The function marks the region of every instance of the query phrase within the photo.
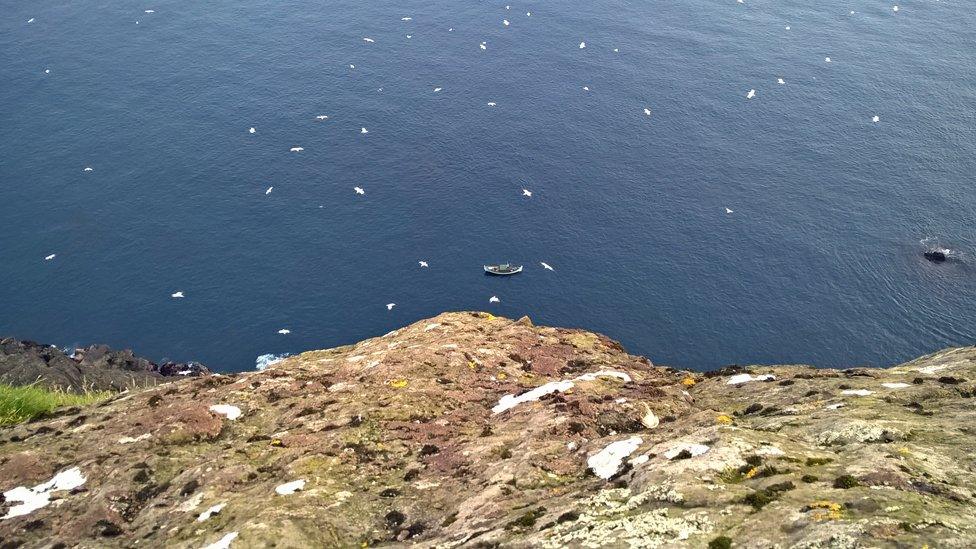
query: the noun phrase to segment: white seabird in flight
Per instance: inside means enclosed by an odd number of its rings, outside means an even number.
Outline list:
[[[584,49],[586,48],[586,44],[584,40],[583,42],[580,42],[579,47],[579,49]]]
[[[727,207],[726,206],[725,211],[727,214],[732,214],[733,212],[733,210]]]
[[[86,167],[82,170],[85,172],[92,172],[93,170],[94,169],[90,167]]]
[[[50,254],[43,259],[46,261],[50,261],[56,258],[56,254]]]
[[[418,261],[418,263],[421,268],[428,268],[429,266],[428,262],[423,260]]]
[[[248,131],[249,131],[250,134],[252,134],[256,133],[256,129],[254,127],[250,127]]]
[[[315,118],[318,120],[326,120],[330,117],[326,115],[317,115]]]
[[[291,333],[289,329],[280,329],[277,333],[281,334],[282,335],[287,335]]]
[[[756,93],[757,92],[753,89],[751,89],[747,94],[747,99],[751,99],[755,97]]]
[[[522,195],[531,198],[532,196],[532,192],[528,190],[523,188],[522,191]]]
[[[268,187],[265,193],[267,195],[271,194],[273,190],[273,188],[275,187],[272,186]]]
[[[390,303],[386,304],[386,306],[387,310],[388,308],[388,311],[392,310],[396,305],[395,303]]]
[[[496,296],[492,296],[489,300],[490,303],[499,303],[500,301],[500,299]]]
[[[183,291],[178,291],[172,294],[171,293],[171,298],[179,299],[185,297]]]
[[[366,134],[370,132],[365,128],[366,127],[362,127],[360,133],[361,134]]]
[[[644,108],[643,111],[646,116],[651,116],[652,112],[651,113],[651,109],[647,108]]]
[[[364,195],[365,193],[364,189],[360,187],[356,186],[354,189],[355,193],[360,195]]]
[[[540,264],[544,269],[552,271],[554,270],[548,263],[544,262],[540,262]]]
[[[297,147],[292,147],[290,150],[290,152],[300,152],[304,151],[304,148],[299,146]]]

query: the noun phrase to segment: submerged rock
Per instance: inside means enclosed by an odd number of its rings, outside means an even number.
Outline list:
[[[627,354],[615,341],[589,332],[536,326],[482,313],[447,313],[353,345],[290,356],[263,371],[186,378],[170,384],[136,390],[92,408],[67,410],[52,418],[0,429],[0,516],[23,504],[29,490],[50,502],[0,522],[0,538],[12,546],[153,547],[344,547],[381,545],[547,547],[657,546],[680,547],[968,547],[976,543],[976,476],[970,453],[976,442],[976,348],[952,349],[886,370],[819,370],[803,366],[736,368],[704,375],[651,365],[647,359]],[[58,482],[45,488],[69,464],[84,476],[84,484]]]
[[[940,250],[934,250],[930,251],[927,251],[923,254],[926,259],[932,262],[943,262],[947,260],[947,256],[946,253]]]

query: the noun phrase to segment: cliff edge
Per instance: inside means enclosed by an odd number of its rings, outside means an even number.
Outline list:
[[[976,348],[949,349],[890,369],[825,370],[802,366],[732,368],[705,374],[654,366],[646,358],[629,355],[614,340],[586,331],[543,327],[481,313],[446,313],[356,345],[303,353],[258,372],[198,377],[122,394],[94,408],[62,410],[56,417],[0,430],[0,544],[4,547],[341,547],[382,545],[453,546],[628,547],[969,547],[976,543],[976,459]]]

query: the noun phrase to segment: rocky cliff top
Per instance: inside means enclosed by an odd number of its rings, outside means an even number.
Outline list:
[[[87,391],[115,391],[150,386],[170,379],[211,374],[207,367],[195,362],[182,363],[166,362],[159,364],[137,356],[130,350],[115,351],[104,345],[94,345],[81,349],[76,349],[70,356],[57,347],[9,338],[0,338],[0,383],[12,385],[27,385],[37,383],[45,387],[80,393]]]
[[[308,547],[373,545],[599,547],[603,546],[776,547],[969,547],[976,541],[976,466],[972,453],[976,439],[976,348],[953,349],[889,369],[821,370],[803,366],[736,368],[701,374],[654,366],[646,358],[629,355],[613,340],[585,331],[542,327],[480,313],[448,313],[351,346],[303,353],[261,372],[207,376],[124,394],[96,408],[66,410],[55,418],[0,430],[1,539],[30,546]]]

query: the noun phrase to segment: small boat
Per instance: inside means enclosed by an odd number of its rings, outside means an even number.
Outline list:
[[[516,265],[508,263],[495,265],[484,265],[485,272],[492,275],[513,275],[521,272],[524,266],[520,265]]]

